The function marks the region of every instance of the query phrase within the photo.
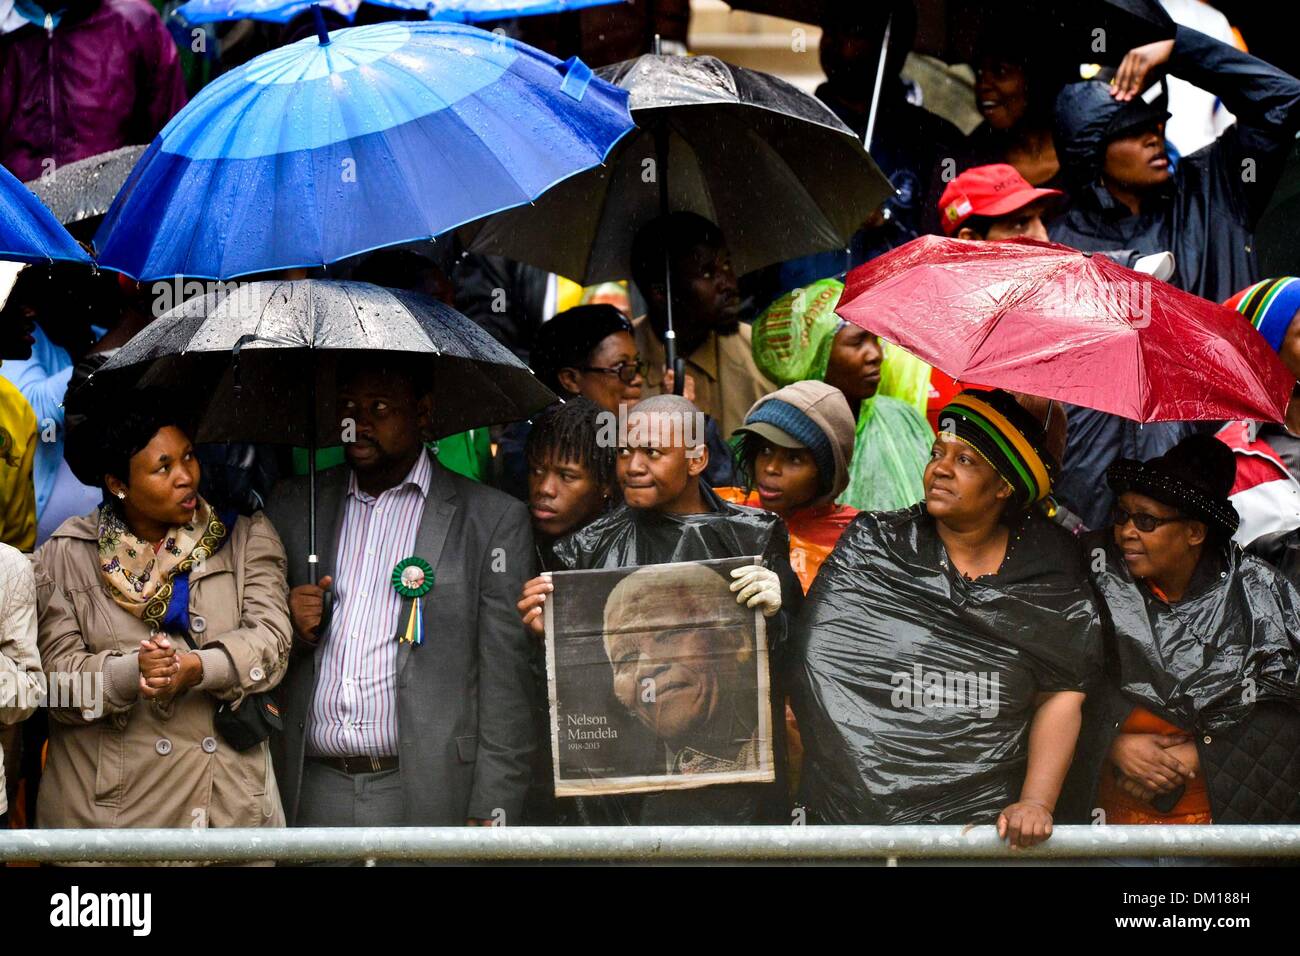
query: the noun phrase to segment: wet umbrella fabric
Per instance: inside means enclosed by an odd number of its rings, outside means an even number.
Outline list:
[[[90,257],[33,193],[4,168],[0,166],[0,259],[28,263],[49,263],[56,260],[90,264]]]
[[[426,12],[431,20],[471,23],[564,12],[620,2],[624,0],[365,0],[370,3],[399,10]],[[245,19],[284,23],[309,10],[313,4],[308,0],[190,0],[174,12],[189,25]],[[326,0],[321,6],[332,9],[351,20],[360,4],[360,0]]]
[[[100,265],[146,281],[178,275],[222,280],[272,270],[323,265],[376,248],[434,237],[469,220],[532,201],[557,182],[600,163],[618,139],[632,127],[624,92],[598,79],[576,58],[564,63],[512,39],[460,24],[392,22],[335,31],[325,44],[313,36],[262,55],[206,86],[155,138],[119,194],[95,238]]]
[[[851,131],[821,102],[774,76],[730,65],[711,56],[678,57],[652,54],[597,70],[597,75],[626,90],[638,130],[615,147],[606,164],[557,186],[530,207],[507,211],[463,230],[472,250],[521,260],[585,284],[628,278],[632,240],[640,228],[666,211],[692,211],[716,223],[726,238],[736,274],[811,253],[841,248],[886,197],[891,186]],[[667,133],[667,155],[663,158],[655,135]],[[660,198],[660,176],[666,177],[666,197]]]
[[[1232,310],[1123,267],[1103,255],[1090,255],[1062,245],[1021,239],[982,243],[925,235],[850,272],[837,314],[909,351],[956,379],[1029,393],[1146,422],[1249,419],[1259,421],[1282,421],[1295,381],[1263,337]]]
[[[433,439],[483,426],[526,418],[556,399],[513,354],[467,318],[446,305],[421,294],[355,282],[306,280],[246,283],[193,298],[155,320],[120,349],[86,384],[100,394],[122,387],[161,387],[198,397],[201,408],[195,440],[337,445],[340,435],[332,399],[335,372],[340,360],[376,351],[405,353],[427,361],[435,414]],[[319,424],[314,436],[309,424],[320,395]]]
[[[60,166],[51,176],[30,181],[25,184],[49,209],[58,221],[67,226],[105,214],[136,163],[147,148],[144,144],[121,148]]]

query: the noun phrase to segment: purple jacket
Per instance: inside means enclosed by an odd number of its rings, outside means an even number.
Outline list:
[[[153,6],[145,0],[75,0],[56,27],[48,29],[30,24],[0,38],[0,160],[21,182],[39,177],[47,168],[42,161],[52,158],[57,166],[128,145],[148,143],[187,101],[177,48]]]

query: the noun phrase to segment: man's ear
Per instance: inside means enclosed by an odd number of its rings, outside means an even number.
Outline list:
[[[580,394],[579,379],[579,371],[575,368],[570,367],[560,369],[557,373],[557,378],[560,385],[567,391],[575,395]]]
[[[1202,544],[1206,541],[1208,534],[1208,530],[1205,524],[1198,520],[1190,520],[1186,522],[1187,532],[1187,543],[1191,546],[1198,546]]]
[[[984,237],[968,226],[962,226],[956,234],[954,238],[970,241],[982,241]]]
[[[995,494],[996,500],[1005,500],[1011,497],[1014,493],[1014,489],[1011,484],[1004,479],[1001,479],[1001,486]]]
[[[700,475],[707,469],[709,460],[709,451],[707,445],[703,444],[686,450],[688,473],[689,477],[696,477]]]

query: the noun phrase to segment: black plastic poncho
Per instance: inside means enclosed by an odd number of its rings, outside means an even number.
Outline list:
[[[1257,701],[1300,701],[1300,592],[1274,567],[1234,546],[1203,553],[1184,598],[1171,606],[1155,598],[1146,585],[1134,580],[1108,532],[1097,532],[1084,539],[1086,549],[1104,555],[1104,561],[1091,562],[1092,579],[1111,630],[1121,693],[1130,701],[1141,705],[1188,732],[1219,731],[1243,721]]]
[[[1018,798],[1028,760],[1028,732],[1038,693],[1083,689],[1099,668],[1101,627],[1077,543],[1067,532],[1035,514],[1013,530],[1006,557],[998,574],[968,581],[951,567],[934,522],[921,504],[902,511],[862,514],[850,525],[820,571],[792,637],[792,674],[795,711],[805,748],[802,796],[811,813],[822,822],[877,824],[988,822]]]

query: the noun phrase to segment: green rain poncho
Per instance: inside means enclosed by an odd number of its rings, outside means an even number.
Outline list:
[[[838,502],[866,511],[885,511],[908,507],[924,498],[922,476],[934,437],[925,416],[930,366],[898,347],[886,342],[880,388],[876,395],[862,403],[857,423],[854,450],[849,469],[849,483]],[[836,280],[826,279],[790,292],[773,302],[753,324],[753,354],[758,368],[771,380],[782,386],[807,379],[824,380],[835,335],[844,323],[833,311],[845,286]]]

